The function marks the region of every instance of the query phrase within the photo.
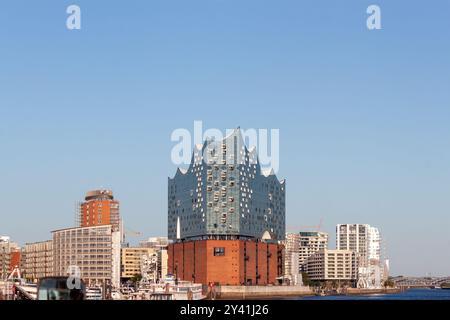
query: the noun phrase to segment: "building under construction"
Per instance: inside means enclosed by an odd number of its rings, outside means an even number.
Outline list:
[[[104,225],[112,225],[115,229],[119,229],[120,225],[120,205],[119,201],[115,200],[112,191],[103,189],[99,190],[88,191],[85,197],[85,201],[77,203],[76,208],[76,225],[80,227],[86,227]]]

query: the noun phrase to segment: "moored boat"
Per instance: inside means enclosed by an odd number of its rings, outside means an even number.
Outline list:
[[[89,287],[87,288],[86,289],[86,300],[101,300],[103,299],[102,290],[100,287]]]
[[[440,288],[443,289],[450,290],[450,283],[445,283],[441,284]]]

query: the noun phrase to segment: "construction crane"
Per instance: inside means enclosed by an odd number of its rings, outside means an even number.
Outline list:
[[[142,235],[141,232],[135,231],[128,228],[124,226],[123,220],[120,221],[121,227],[121,228],[124,238],[126,234],[127,235],[132,236],[134,237],[137,237]]]
[[[123,222],[122,223],[122,243],[126,244],[126,238],[127,236],[132,237],[138,237],[142,236],[142,233],[137,231],[132,230],[128,228],[124,227]]]
[[[9,276],[8,276],[7,280],[10,281],[14,280],[15,279],[21,279],[21,272],[18,266],[16,265],[13,269]],[[13,276],[15,275],[16,277]]]
[[[322,229],[323,223],[323,218],[320,218],[320,221],[318,225],[308,226],[287,226],[286,229],[287,232],[292,232],[309,231],[314,231],[318,232]]]
[[[124,231],[124,234],[135,237],[141,236],[143,234],[140,232],[134,231],[126,228]]]

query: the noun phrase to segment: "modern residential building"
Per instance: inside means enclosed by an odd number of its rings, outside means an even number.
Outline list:
[[[161,277],[159,272],[158,271],[158,260],[159,260],[157,251],[155,252],[150,254],[146,254],[141,257],[140,266],[140,274],[142,275],[142,279],[141,282],[148,283],[157,283],[160,281]]]
[[[299,266],[301,272],[306,272],[305,265],[309,257],[314,254],[321,250],[328,249],[328,233],[316,231],[312,232],[300,232],[299,235],[300,236],[299,243]]]
[[[374,260],[378,261],[381,260],[381,236],[378,228],[373,227],[369,226],[368,231],[368,240],[367,258],[369,261]]]
[[[35,282],[41,278],[51,276],[53,275],[53,243],[52,239],[47,241],[32,243],[27,243],[23,249],[23,266],[22,273],[25,278],[29,281]]]
[[[283,270],[282,252],[283,246],[279,242],[285,239],[285,181],[279,181],[273,172],[267,173],[262,172],[255,149],[249,151],[245,145],[239,128],[220,141],[209,139],[201,146],[195,146],[190,166],[187,170],[178,169],[174,178],[168,180],[168,238],[176,243],[169,244],[169,271],[186,280],[200,281],[205,284],[212,282],[235,284],[261,284],[274,283]]]
[[[107,289],[118,288],[120,284],[120,249],[121,239],[120,232],[116,230],[114,226],[110,225],[103,225],[99,226],[95,226],[64,229],[53,231],[54,275],[59,276],[74,275],[78,269],[81,277],[89,286],[98,285],[102,285]]]
[[[144,256],[141,262],[141,269],[143,280],[149,282],[154,281],[155,277],[160,280],[161,279],[165,279],[169,273],[168,268],[168,247],[170,243],[167,237],[151,237],[146,240],[140,242],[140,247],[151,248],[155,250],[153,254]]]
[[[149,256],[156,252],[153,248],[131,247],[126,247],[121,249],[121,280],[124,281],[128,280],[137,275],[141,275],[141,262],[143,255],[148,255]]]
[[[127,247],[121,249],[121,281],[123,282],[129,280],[135,276],[139,275],[149,282],[156,282],[167,275],[167,248],[155,247]]]
[[[300,234],[296,233],[286,233],[286,239],[284,243],[285,247],[285,254],[284,259],[285,263],[285,267],[284,271],[285,277],[289,279],[291,283],[296,285],[301,283],[301,278],[299,272],[300,268],[299,267],[299,252],[300,238]]]
[[[111,190],[95,190],[87,192],[85,197],[85,201],[78,204],[77,222],[79,227],[84,227],[104,225],[112,225],[115,229],[119,229],[120,225],[119,205],[119,201],[115,200]]]
[[[310,280],[317,281],[346,281],[353,285],[356,282],[358,269],[357,256],[355,252],[350,250],[333,250],[325,249],[319,251],[308,257],[305,268]]]
[[[384,278],[386,278],[385,265],[382,261],[381,252],[381,237],[378,229],[367,224],[338,224],[336,228],[336,245],[338,249],[349,250],[355,251],[358,256],[358,281],[357,286],[363,288],[382,288]]]
[[[166,279],[168,274],[168,253],[166,248],[162,249],[159,249],[150,254],[145,254],[147,255],[142,256],[141,263],[140,268],[141,266],[142,281],[147,283],[151,283],[160,282],[162,279]]]
[[[368,256],[369,242],[369,230],[370,226],[367,224],[338,224],[336,228],[336,248],[342,250],[350,250],[358,253],[360,262],[366,261]]]
[[[11,241],[10,237],[6,236],[0,236],[0,279],[5,279],[13,271],[15,267],[20,267],[21,261],[21,249],[17,243]]]

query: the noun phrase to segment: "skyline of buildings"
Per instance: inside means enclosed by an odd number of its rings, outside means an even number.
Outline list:
[[[337,224],[336,229],[336,249],[328,249],[328,234],[320,231],[301,231],[297,233],[286,233],[286,248],[285,275],[293,278],[292,263],[293,257],[298,257],[298,272],[307,275],[310,281],[345,281],[359,288],[374,289],[381,289],[389,276],[389,260],[382,255],[381,244],[382,240],[379,229],[366,224]]]
[[[26,244],[20,267],[26,270],[25,276],[35,280],[47,274],[66,275],[73,266],[77,267],[81,277],[90,285],[118,288],[123,280],[130,280],[138,274],[143,275],[146,281],[162,279],[170,272],[178,279],[206,284],[211,283],[234,285],[273,285],[287,278],[292,285],[301,284],[300,272],[305,272],[314,280],[326,281],[331,280],[356,281],[357,286],[363,288],[380,288],[387,277],[389,263],[381,260],[381,237],[378,229],[367,224],[337,224],[336,229],[336,249],[328,249],[328,234],[320,231],[292,233],[286,233],[285,180],[279,181],[274,173],[262,171],[255,148],[248,150],[239,127],[221,141],[208,139],[200,146],[194,148],[189,169],[177,169],[174,178],[168,178],[168,238],[157,237],[142,241],[139,247],[130,247],[124,240],[124,232],[119,210],[119,201],[115,200],[111,190],[102,189],[86,192],[85,201],[77,206],[76,226],[52,231],[52,240],[39,243]],[[3,260],[11,269],[12,257],[4,255]],[[2,242],[10,244],[9,238],[1,237]],[[20,247],[16,259],[20,263]]]
[[[178,241],[175,245],[165,237],[151,237],[141,242],[138,247],[130,247],[120,241],[120,231],[113,231],[112,225],[85,227],[76,227],[53,231],[54,240],[27,244],[22,250],[7,237],[1,237],[3,244],[9,243],[10,247],[21,253],[22,260],[19,264],[25,279],[34,280],[40,277],[58,274],[63,270],[74,263],[82,265],[82,276],[90,284],[105,285],[113,284],[114,287],[139,273],[147,281],[153,281],[164,278],[172,268],[180,279],[186,279],[185,274],[191,272],[196,263],[195,258],[196,252],[204,266],[197,266],[200,271],[197,280],[208,282],[216,277],[226,279],[230,283],[239,277],[238,273],[228,272],[229,278],[223,278],[220,269],[214,272],[215,264],[208,261],[208,251],[212,252],[214,257],[224,257],[226,252],[233,252],[225,263],[237,266],[239,247],[244,243],[245,260],[250,270],[256,271],[255,281],[250,277],[248,284],[264,284],[269,277],[270,269],[277,270],[281,276],[280,264],[260,264],[264,256],[268,257],[275,253],[278,261],[284,261],[283,271],[292,284],[301,283],[301,278],[294,278],[302,272],[306,272],[311,280],[326,281],[346,281],[362,288],[379,288],[388,275],[388,262],[381,261],[379,246],[381,239],[379,230],[369,225],[347,224],[338,224],[335,229],[340,233],[335,236],[344,238],[348,241],[340,241],[341,248],[334,249],[324,248],[318,249],[319,245],[324,247],[328,234],[321,232],[309,232],[287,233],[284,250],[269,251],[271,242],[245,241],[216,240]],[[112,252],[113,239],[97,238],[99,234],[104,235],[106,228],[116,235],[116,259],[105,260],[106,256],[101,259],[96,255],[89,257],[88,253]],[[175,268],[168,258],[168,245],[175,252],[178,244],[185,248],[178,251],[178,259],[183,262]],[[311,255],[307,258],[303,268],[299,265],[299,253],[308,243]],[[55,238],[61,247],[57,250],[52,249]],[[119,283],[113,275],[114,268],[119,271]],[[354,250],[345,249],[349,246],[361,250],[361,253]],[[63,239],[54,236],[60,232],[64,233]],[[102,228],[102,233],[88,231]],[[54,257],[66,263],[57,262],[53,263]],[[262,278],[262,272],[267,274],[267,278]],[[61,271],[52,270],[55,265]],[[105,267],[98,267],[102,264],[113,268]],[[90,249],[83,251],[84,245]],[[207,272],[201,268],[211,268]],[[353,271],[356,264],[356,277]],[[191,280],[196,279],[195,272]],[[371,252],[375,254],[363,254]],[[82,263],[88,263],[87,267]]]
[[[368,279],[365,284],[358,285],[369,287],[375,285],[379,287],[383,279],[390,275],[390,259],[383,259],[382,240],[380,234],[379,229],[366,224],[338,224],[336,227],[336,247],[345,250],[349,248],[359,253],[358,257],[359,261],[363,261],[359,267],[360,279]],[[17,265],[23,270],[27,270],[29,272],[24,274],[26,279],[34,280],[42,274],[50,274],[50,266],[52,263],[47,260],[53,258],[47,253],[49,249],[39,249],[43,244],[52,246],[52,240],[47,240],[30,243],[20,246],[15,242],[11,241],[9,236],[0,236],[0,278],[12,271],[13,267]],[[300,237],[298,254],[299,268],[300,273],[307,270],[302,268],[302,260],[306,265],[306,259],[313,253],[327,247],[329,237],[326,232],[318,231],[301,231],[297,233]],[[140,241],[136,247],[152,246],[159,244],[162,248],[167,247],[170,241],[165,237],[151,237],[146,240]],[[9,254],[5,255],[2,248],[7,248],[8,242],[10,247]],[[289,268],[287,260],[284,268]],[[7,270],[3,273],[3,265]],[[122,230],[120,238],[124,237]],[[126,245],[125,242],[120,245]]]
[[[220,141],[206,140],[201,148],[195,147],[192,154],[192,162],[187,170],[178,169],[173,179],[168,179],[168,237],[151,237],[134,247],[125,242],[123,226],[119,210],[119,201],[115,200],[111,190],[102,189],[86,192],[85,200],[77,206],[76,226],[52,231],[52,240],[26,244],[22,251],[22,262],[20,246],[10,242],[9,237],[2,237],[0,242],[16,249],[16,262],[24,272],[24,276],[31,281],[50,275],[65,276],[74,265],[87,284],[111,289],[120,287],[121,283],[135,279],[138,274],[147,282],[156,282],[171,274],[177,279],[207,284],[211,283],[233,285],[274,285],[288,280],[290,285],[302,285],[301,272],[307,273],[311,281],[345,281],[362,288],[380,288],[388,275],[388,262],[381,261],[381,237],[378,229],[367,224],[337,224],[336,229],[336,249],[328,249],[328,234],[320,231],[301,231],[297,233],[285,233],[285,180],[279,181],[273,172],[263,173],[256,155],[256,149],[247,150],[239,128]],[[6,255],[1,259],[12,268],[12,255],[7,259]]]
[[[405,6],[402,2],[385,1],[383,31],[369,32],[365,25],[366,7],[357,1],[345,6],[338,2],[328,2],[326,12],[336,12],[336,19],[323,19],[323,9],[314,2],[290,2],[284,7],[274,1],[257,7],[257,14],[250,3],[242,4],[243,10],[237,13],[232,2],[222,2],[206,6],[201,2],[176,2],[181,10],[174,13],[169,2],[143,2],[141,10],[134,10],[134,15],[125,15],[120,5],[110,8],[108,15],[98,15],[104,6],[92,1],[87,10],[95,15],[80,33],[67,33],[64,27],[64,12],[50,3],[31,2],[27,11],[19,2],[5,2],[3,24],[12,26],[21,21],[21,28],[3,28],[4,48],[0,54],[7,63],[2,77],[1,140],[3,155],[1,172],[2,216],[7,222],[0,231],[21,244],[47,238],[48,220],[57,228],[66,227],[65,214],[73,213],[73,204],[86,191],[103,185],[112,188],[123,203],[121,209],[131,229],[138,229],[147,235],[166,235],[166,222],[156,223],[166,210],[166,178],[175,166],[169,163],[170,135],[174,128],[191,128],[193,120],[202,120],[207,127],[280,128],[282,140],[280,175],[288,178],[288,225],[312,225],[319,216],[326,216],[325,231],[332,235],[337,222],[368,223],[381,226],[390,251],[397,259],[392,267],[395,274],[445,274],[450,268],[450,262],[442,254],[450,240],[448,215],[450,184],[449,158],[450,110],[449,45],[446,41],[449,21],[446,17],[450,4],[446,1],[430,6],[408,6],[408,14],[404,14]],[[124,21],[124,34],[115,32],[116,21]],[[422,252],[424,260],[435,263],[425,264],[417,262],[416,252]],[[159,19],[148,19],[148,12],[157,12]],[[43,28],[35,28],[36,13]],[[42,39],[36,52],[36,38]],[[117,69],[114,61],[124,62]],[[426,235],[426,242],[416,234]]]
[[[175,239],[160,237],[152,237],[140,242],[139,246],[130,246],[124,242],[124,232],[119,211],[119,201],[115,200],[112,190],[103,189],[93,190],[86,193],[85,200],[77,205],[76,218],[76,227],[52,231],[53,238],[57,237],[60,243],[57,247],[52,240],[24,244],[23,250],[6,236],[0,239],[4,247],[7,242],[10,248],[9,255],[0,256],[5,263],[7,274],[16,264],[22,269],[27,279],[32,280],[51,274],[63,274],[63,269],[73,264],[75,250],[59,261],[52,258],[70,252],[65,242],[61,242],[60,232],[73,229],[79,233],[89,227],[102,226],[109,226],[113,235],[109,246],[116,249],[111,255],[111,274],[90,271],[103,270],[99,265],[82,268],[82,275],[94,283],[113,283],[116,287],[122,279],[131,279],[133,272],[153,272],[151,277],[164,277],[160,270],[168,270],[167,263],[162,262],[164,256],[160,252],[166,250],[166,255],[170,256],[167,249],[171,243],[204,240],[255,240],[273,244],[277,243],[285,245],[281,259],[277,248],[277,260],[284,260],[282,268],[276,264],[277,276],[285,275],[293,284],[301,281],[300,272],[307,272],[311,265],[310,257],[319,252],[328,249],[328,234],[320,231],[301,231],[297,233],[285,233],[285,241],[279,231],[286,228],[276,224],[285,219],[284,206],[285,180],[278,181],[273,173],[263,173],[256,156],[256,149],[248,150],[238,127],[222,141],[206,140],[202,147],[196,146],[192,154],[192,163],[187,170],[178,169],[173,179],[169,179],[168,189],[174,191],[168,200],[168,217],[181,212],[183,217],[177,216],[168,227],[168,234],[175,229]],[[337,224],[336,229],[336,250],[344,250],[355,252],[358,266],[358,287],[380,287],[382,282],[389,274],[389,260],[381,260],[381,238],[379,230],[367,224]],[[261,231],[252,235],[242,225],[245,217],[262,211],[254,203],[268,205],[262,210],[264,221],[257,214],[255,219],[263,222],[252,230]],[[193,223],[182,224],[181,221],[191,219],[201,212],[202,222],[213,220],[205,224],[206,228],[192,232],[189,228]],[[184,255],[196,255],[196,251],[188,252],[183,244],[182,249],[182,269],[173,260],[170,264],[173,273],[181,270],[185,274]],[[256,274],[254,279],[245,275],[243,283],[260,283],[258,247],[256,245]],[[72,247],[84,247],[75,241],[91,241],[90,246],[104,246],[105,244],[94,244],[95,238],[82,239],[78,236],[73,238],[67,237]],[[228,242],[224,247],[214,247],[212,256],[224,256]],[[321,254],[314,258],[315,263],[321,259],[326,262],[327,254]],[[136,253],[129,255],[128,261],[121,261],[127,257],[126,251],[133,252],[144,252],[137,257]],[[227,225],[226,216],[240,222]],[[245,243],[244,248],[244,261],[250,259],[245,253],[248,249]],[[99,255],[98,264],[110,264],[101,261],[104,257]],[[241,219],[232,216],[234,212],[241,213]],[[222,221],[222,229],[218,228],[218,216]],[[78,249],[77,254],[84,253],[87,258],[88,252]],[[159,267],[152,267],[150,261],[157,262]],[[150,253],[145,248],[159,249]],[[253,195],[254,187],[261,192]],[[183,203],[193,204],[184,209]],[[176,243],[170,247],[181,249]],[[182,209],[172,210],[174,205]],[[181,187],[182,191],[177,193],[177,187]],[[272,255],[267,246],[268,257]],[[234,281],[242,276],[233,276]],[[183,179],[176,179],[180,173]],[[266,282],[270,278],[267,271]],[[208,209],[204,212],[203,203]],[[193,280],[196,277],[194,266]],[[48,254],[51,249],[54,255]],[[236,245],[232,251],[236,253]],[[176,255],[172,249],[172,257]],[[244,234],[238,232],[241,228]],[[127,270],[127,263],[131,264]]]
[[[27,244],[22,250],[7,237],[0,238],[3,249],[7,243],[9,256],[4,253],[2,257],[5,277],[7,264],[10,270],[16,263],[24,272],[24,276],[32,282],[49,275],[62,276],[75,272],[90,286],[100,286],[106,289],[103,294],[110,293],[112,288],[119,288],[124,281],[134,281],[138,275],[146,282],[157,282],[172,274],[178,280],[197,282],[206,285],[211,283],[229,285],[273,285],[287,282],[291,285],[302,285],[302,273],[307,274],[311,281],[345,281],[360,288],[381,288],[389,274],[388,261],[381,261],[381,237],[378,229],[367,224],[337,224],[336,229],[336,249],[328,249],[328,233],[318,231],[286,233],[285,189],[286,180],[279,181],[273,172],[262,172],[255,148],[248,151],[239,128],[221,140],[206,139],[202,146],[196,146],[193,151],[189,168],[183,170],[178,168],[173,178],[168,178],[167,237],[152,237],[142,241],[139,246],[130,246],[125,241],[118,200],[114,199],[112,190],[103,189],[87,191],[84,202],[77,204],[76,226],[52,231],[52,240]]]

